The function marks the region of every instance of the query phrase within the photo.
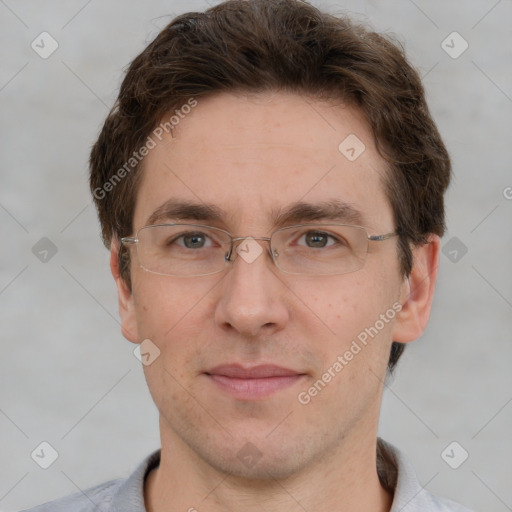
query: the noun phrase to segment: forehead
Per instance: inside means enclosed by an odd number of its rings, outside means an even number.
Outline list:
[[[251,95],[220,94],[206,98],[199,98],[197,106],[182,118],[171,134],[165,134],[144,159],[141,181],[137,195],[134,223],[136,229],[155,221],[168,202],[185,202],[217,207],[215,222],[233,230],[242,224],[265,229],[270,228],[283,211],[299,204],[340,204],[360,214],[360,223],[370,228],[391,227],[392,221],[391,209],[383,190],[385,163],[376,151],[371,132],[359,110],[341,103],[327,102],[290,93],[277,92]]]

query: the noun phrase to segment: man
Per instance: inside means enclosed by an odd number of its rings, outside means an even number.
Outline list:
[[[376,437],[385,375],[395,367],[405,344],[419,338],[427,324],[434,292],[444,218],[443,196],[450,179],[450,159],[425,103],[421,81],[400,50],[386,38],[296,0],[230,0],[204,12],[178,16],[131,64],[113,108],[90,155],[91,185],[117,286],[123,335],[140,346],[146,380],[160,415],[161,449],[150,455],[127,480],[116,480],[33,509],[37,511],[281,511],[463,511],[468,509],[424,491],[400,451]]]

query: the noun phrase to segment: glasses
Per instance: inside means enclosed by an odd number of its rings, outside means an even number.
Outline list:
[[[238,246],[236,251],[246,262],[251,262],[262,253],[261,245],[254,240],[268,241],[270,254],[275,264],[284,273],[304,275],[333,275],[350,273],[361,269],[365,263],[370,241],[382,241],[398,235],[394,233],[370,236],[363,227],[343,224],[305,224],[288,226],[278,229],[269,237],[232,237],[230,233],[222,229],[198,224],[160,224],[145,226],[138,231],[135,237],[127,237],[120,239],[123,246],[136,246],[139,265],[147,271],[157,274],[172,276],[203,276],[221,272],[227,268],[232,260],[235,243],[246,240],[245,244]]]

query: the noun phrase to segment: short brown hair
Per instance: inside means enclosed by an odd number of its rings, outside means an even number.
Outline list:
[[[393,211],[396,231],[399,235],[400,265],[403,276],[409,275],[412,267],[412,246],[426,243],[429,234],[443,235],[445,229],[444,210],[444,193],[450,181],[450,158],[428,110],[420,77],[407,61],[402,48],[388,37],[376,33],[343,17],[329,15],[300,0],[228,0],[202,13],[186,13],[175,18],[132,62],[122,83],[117,101],[107,117],[90,157],[90,185],[98,212],[105,246],[110,247],[111,241],[132,234],[135,203],[142,164],[134,155],[165,117],[192,99],[227,91],[254,92],[281,90],[323,98],[336,98],[358,107],[371,127],[379,153],[389,164],[384,186]],[[403,344],[393,342],[388,368],[393,369],[404,348]],[[126,251],[120,257],[122,277],[131,285]]]

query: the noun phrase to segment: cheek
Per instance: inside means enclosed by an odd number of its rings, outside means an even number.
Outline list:
[[[321,338],[325,341],[314,349],[321,351],[325,369],[331,368],[340,355],[343,360],[343,371],[338,373],[345,375],[344,379],[357,379],[370,371],[380,375],[386,367],[392,340],[391,334],[397,311],[393,307],[395,303],[398,289],[387,272],[378,273],[362,270],[356,273],[344,275],[327,281],[318,287],[320,291],[309,295],[308,303],[313,311],[328,328],[328,335]]]
[[[162,353],[172,353],[172,357],[182,359],[188,356],[191,350],[200,350],[200,341],[210,329],[210,323],[213,319],[213,312],[204,308],[212,308],[207,298],[210,290],[215,286],[216,282],[211,279],[175,279],[165,276],[146,274],[140,279],[134,280],[133,293],[137,324],[141,339],[149,338],[157,345]]]
[[[180,402],[184,409],[193,408],[193,404],[187,404],[189,395],[183,390],[190,388],[196,375],[200,371],[199,364],[202,352],[209,342],[207,333],[211,331],[209,320],[214,314],[204,309],[209,307],[208,292],[215,283],[201,281],[168,279],[166,276],[144,275],[143,279],[134,282],[133,291],[138,328],[141,339],[150,339],[159,350],[158,356],[151,363],[143,367],[146,380],[154,401],[159,407],[164,409]]]
[[[332,338],[342,343],[353,338],[366,327],[373,324],[392,304],[391,295],[391,287],[385,276],[369,275],[362,270],[356,273],[335,276],[322,282],[317,282],[314,291],[307,287],[295,287],[296,294],[304,300],[311,310],[331,331]]]
[[[392,284],[384,274],[380,276],[374,273],[370,276],[361,271],[356,275],[343,275],[337,281],[332,280],[322,288],[320,292],[310,295],[309,302],[332,332],[324,338],[322,344],[314,347],[322,362],[322,366],[309,382],[299,399],[301,404],[307,402],[321,417],[327,409],[334,411],[352,411],[346,415],[346,421],[356,420],[365,414],[365,409],[379,400],[385,375],[392,340],[391,335],[393,323],[396,313],[392,306],[394,302]]]

